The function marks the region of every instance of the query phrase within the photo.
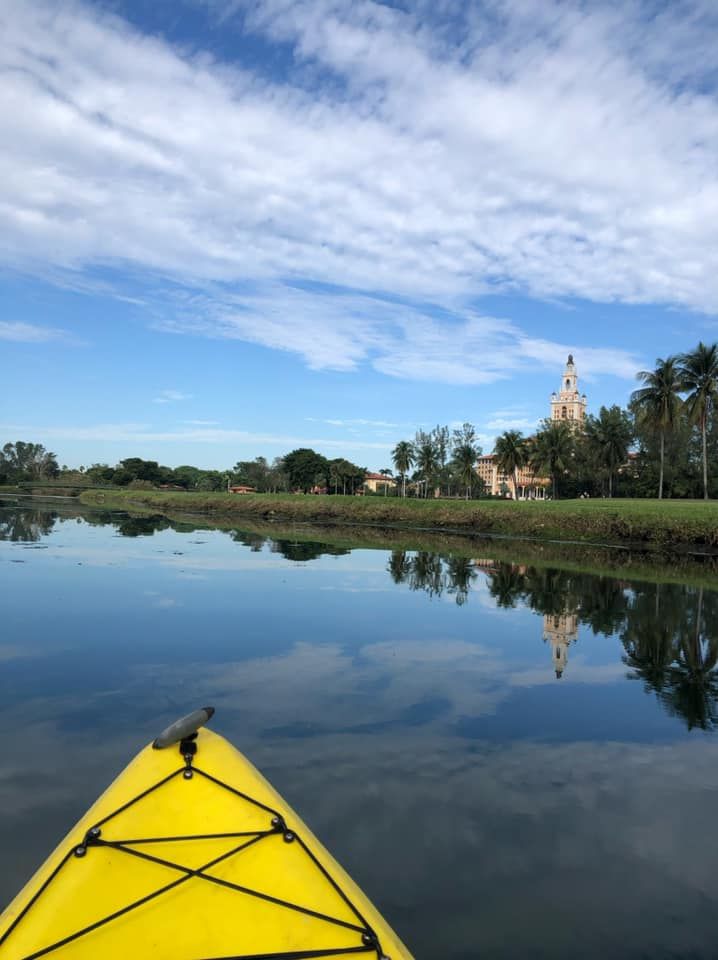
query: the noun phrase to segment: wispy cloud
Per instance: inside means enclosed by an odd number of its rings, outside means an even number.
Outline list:
[[[156,320],[157,329],[180,334],[201,335],[223,339],[239,339],[300,355],[311,368],[352,371],[367,363],[383,374],[396,378],[473,385],[492,383],[538,365],[557,372],[563,369],[567,354],[572,351],[580,358],[582,376],[589,370],[592,376],[607,374],[633,379],[639,364],[638,358],[619,348],[596,348],[577,343],[560,343],[533,337],[509,319],[482,315],[466,307],[463,311],[443,309],[439,318],[428,304],[364,294],[299,288],[278,283],[257,284],[251,293],[193,297],[188,306],[178,302],[170,317]]]
[[[159,395],[153,398],[153,403],[163,404],[182,401],[192,399],[193,394],[186,394],[174,389],[168,389],[160,391]]]
[[[390,376],[468,384],[490,383],[569,346],[532,337],[510,322],[482,316],[470,307],[481,293],[512,290],[538,297],[579,298],[605,302],[677,304],[704,311],[718,311],[718,106],[712,69],[718,10],[713,4],[685,1],[658,10],[647,0],[628,4],[501,0],[467,5],[419,4],[416,13],[365,0],[262,0],[234,3],[242,28],[286,45],[293,59],[281,81],[146,37],[94,6],[45,0],[8,0],[0,12],[2,84],[0,102],[5,148],[0,164],[0,263],[25,270],[81,271],[95,264],[131,265],[186,284],[213,300],[217,285],[259,289],[229,305],[224,298],[174,329],[246,340],[297,353],[312,367],[351,370],[366,362]],[[631,378],[639,363],[625,352],[600,349],[600,330],[574,337],[585,377],[608,372]],[[302,295],[286,283],[323,284],[322,293]],[[329,304],[318,318],[306,307],[321,300]],[[443,11],[462,19],[449,30]],[[409,298],[414,306],[392,303],[391,297]]]
[[[506,430],[532,430],[536,428],[537,420],[527,417],[497,417],[487,422],[485,426],[487,430],[503,431]]]
[[[304,419],[308,422],[322,423],[333,426],[340,427],[352,427],[359,426],[373,428],[393,428],[401,425],[397,423],[379,420],[373,420],[360,418],[348,419],[344,419],[307,417]]]
[[[67,331],[20,322],[0,321],[0,340],[30,343],[43,343],[61,340],[67,340],[71,339]]]
[[[0,431],[8,435],[20,435],[36,437],[41,440],[64,440],[160,444],[165,443],[185,443],[214,444],[239,443],[277,445],[287,449],[298,446],[311,446],[317,449],[345,450],[349,442],[345,439],[326,439],[321,437],[283,434],[259,433],[248,431],[204,427],[163,431],[141,423],[106,423],[83,426],[72,425],[12,424],[0,423]],[[385,451],[393,446],[389,442],[351,440],[351,447],[355,449]]]

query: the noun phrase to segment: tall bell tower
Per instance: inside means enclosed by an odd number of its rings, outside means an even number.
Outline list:
[[[563,376],[560,392],[551,394],[551,417],[552,421],[563,420],[578,428],[583,426],[585,419],[587,399],[585,394],[581,395],[578,389],[578,379],[573,357],[570,353]]]

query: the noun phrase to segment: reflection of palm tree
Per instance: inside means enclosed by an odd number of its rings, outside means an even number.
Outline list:
[[[580,613],[582,622],[590,626],[594,634],[612,634],[617,632],[625,622],[628,603],[626,592],[622,584],[614,578],[605,576],[581,576],[576,578],[580,585]]]
[[[404,583],[409,577],[412,567],[412,560],[405,551],[395,550],[391,554],[387,568],[394,583],[397,584]]]
[[[451,555],[446,562],[446,574],[449,585],[447,592],[455,596],[457,605],[464,605],[467,601],[470,588],[477,575],[471,559]]]
[[[696,590],[677,587],[667,588],[655,585],[643,588],[628,616],[626,629],[622,637],[626,653],[624,660],[636,672],[632,675],[643,679],[646,690],[653,690],[669,713],[683,719],[688,728],[712,729],[718,726],[718,606],[715,593],[705,599],[703,588]],[[660,596],[662,589],[671,601],[661,609]],[[651,590],[655,591],[655,603],[651,602]],[[695,604],[687,602],[695,594]]]
[[[579,603],[579,599],[576,595],[573,578],[570,573],[552,568],[545,569],[537,568],[529,568],[525,580],[527,600],[531,609],[535,610],[544,615],[551,614],[556,615],[576,613]]]
[[[428,593],[430,597],[440,597],[444,590],[445,584],[442,560],[439,554],[421,551],[416,554],[413,563],[409,582],[411,590],[423,590]]]
[[[634,602],[630,609],[622,639],[625,651],[623,662],[635,671],[630,677],[643,680],[646,692],[654,691],[661,696],[666,680],[666,672],[673,660],[674,651],[673,642],[675,626],[666,615],[662,620],[660,606],[661,584],[643,586],[641,592],[635,595]]]
[[[706,635],[703,606],[704,593],[701,586],[698,591],[697,606],[693,624],[689,620],[678,633],[675,654],[675,664],[669,669],[670,692],[670,705],[685,719],[689,729],[696,727],[709,730],[718,724],[718,677],[714,671],[718,660],[718,637],[714,632],[709,639]]]
[[[498,607],[507,608],[514,608],[519,598],[523,596],[525,588],[525,578],[516,567],[508,563],[499,563],[496,568],[487,572],[487,581],[490,596],[495,599]]]

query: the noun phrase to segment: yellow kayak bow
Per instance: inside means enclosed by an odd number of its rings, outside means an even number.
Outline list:
[[[69,834],[0,917],[0,960],[143,960],[302,960],[364,956],[377,959],[411,960],[411,954],[358,887],[260,773],[224,738],[200,726],[215,712],[206,707],[174,725],[137,755]]]

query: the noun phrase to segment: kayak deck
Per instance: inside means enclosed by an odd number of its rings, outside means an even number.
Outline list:
[[[195,741],[197,753],[184,761],[177,749],[144,749],[99,799],[0,917],[0,960],[37,960],[41,957],[75,960],[151,957],[155,960],[294,960],[361,955],[410,960],[411,955],[362,892],[250,762],[221,736],[202,728]]]

